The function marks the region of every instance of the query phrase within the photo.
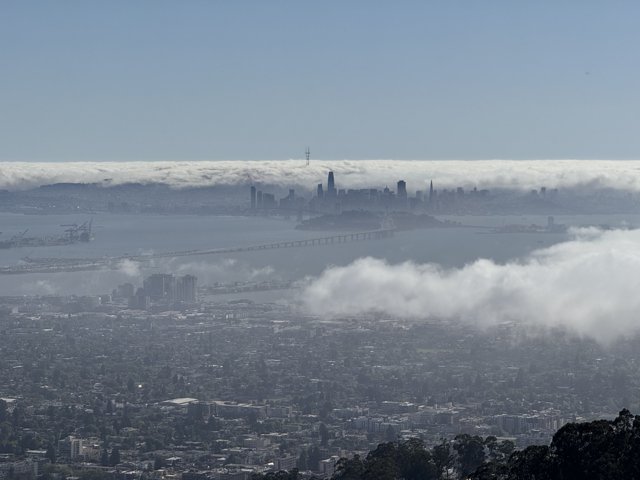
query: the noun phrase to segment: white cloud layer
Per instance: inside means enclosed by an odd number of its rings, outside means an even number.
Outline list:
[[[211,161],[189,162],[68,162],[59,163],[4,162],[0,168],[0,189],[23,189],[47,184],[69,182],[95,183],[114,185],[131,182],[150,183],[164,183],[177,188],[193,186],[236,185],[259,183],[286,187],[299,185],[311,188],[317,183],[326,181],[327,172],[334,169],[337,186],[351,188],[391,185],[400,179],[408,180],[412,189],[426,189],[432,178],[438,187],[475,186],[482,188],[508,188],[527,189],[545,186],[552,188],[588,185],[634,191],[640,191],[640,161],[586,160],[544,160],[522,161],[498,160],[474,161],[411,161],[389,160],[330,161],[312,160],[310,167],[301,160],[283,161]]]
[[[481,326],[490,326],[505,321],[513,321],[532,326],[564,326],[578,333],[605,342],[637,333],[640,321],[640,230],[601,232],[593,230],[578,231],[574,240],[536,251],[520,261],[498,264],[483,258],[458,269],[444,269],[434,264],[417,264],[410,262],[392,265],[374,258],[362,258],[347,266],[329,268],[319,278],[311,280],[302,295],[304,304],[311,313],[335,317],[381,312],[402,318],[425,319],[454,319]]]
[[[279,277],[274,268],[269,265],[257,268],[245,261],[232,258],[226,258],[222,259],[209,259],[198,262],[191,262],[183,263],[178,259],[171,259],[167,261],[161,261],[156,264],[166,271],[174,272],[178,275],[192,274],[197,276],[198,280],[201,285],[211,285],[217,282],[223,283],[227,283],[239,281],[261,281]]]
[[[185,257],[157,259],[152,265],[144,265],[128,260],[123,261],[113,270],[84,271],[64,274],[58,273],[12,276],[0,275],[0,291],[7,295],[95,295],[109,292],[118,285],[127,282],[133,283],[136,287],[141,286],[145,277],[153,273],[172,272],[177,275],[193,274],[198,277],[199,285],[212,285],[217,282],[226,283],[251,281],[282,280],[282,274],[270,265],[256,266],[242,259],[209,257],[196,261],[184,262]]]

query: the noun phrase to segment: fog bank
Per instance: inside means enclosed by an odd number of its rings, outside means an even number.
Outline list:
[[[412,161],[384,160],[332,161],[312,160],[308,167],[303,160],[282,161],[118,162],[4,162],[0,171],[0,188],[15,190],[56,183],[96,183],[107,186],[134,182],[143,183],[163,183],[176,188],[232,185],[265,184],[283,187],[302,186],[313,189],[318,182],[326,182],[327,171],[332,170],[336,173],[336,183],[339,188],[356,188],[388,185],[392,187],[398,179],[406,179],[410,190],[427,189],[430,181],[434,181],[437,188],[462,187],[527,189],[543,187],[556,188],[584,185],[633,191],[640,191],[640,161],[586,160],[540,160],[522,161],[500,160],[465,161]]]

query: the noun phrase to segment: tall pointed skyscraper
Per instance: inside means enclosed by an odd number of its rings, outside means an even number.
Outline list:
[[[334,174],[331,170],[328,174],[327,197],[328,196],[335,196],[336,194],[334,178]]]

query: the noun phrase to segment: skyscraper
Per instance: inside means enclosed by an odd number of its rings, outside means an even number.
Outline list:
[[[407,197],[406,182],[403,180],[399,180],[397,183],[397,195],[399,198],[406,199]]]
[[[251,201],[250,206],[251,204],[251,210],[255,210],[256,208],[256,190],[255,186],[251,186],[250,191],[250,197]]]
[[[176,282],[175,277],[171,274],[152,274],[144,280],[143,285],[145,294],[150,297],[151,300],[172,302],[175,300],[176,292]]]
[[[81,438],[77,438],[73,436],[69,436],[64,439],[58,440],[58,455],[63,458],[67,460],[73,460],[81,456],[82,452],[83,441]]]
[[[327,196],[331,196],[332,197],[336,196],[336,192],[334,179],[334,175],[333,171],[329,171],[328,175]]]
[[[181,302],[190,303],[195,303],[197,299],[197,277],[190,275],[185,275],[177,279],[177,300]]]
[[[323,186],[322,182],[317,185],[317,197],[321,199],[324,197]]]
[[[143,288],[138,288],[135,294],[129,300],[129,307],[131,308],[143,310],[148,310],[150,305],[150,298]]]

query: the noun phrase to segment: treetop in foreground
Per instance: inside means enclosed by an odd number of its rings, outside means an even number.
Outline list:
[[[357,455],[350,459],[342,458],[337,465],[333,480],[439,480],[443,479],[498,480],[535,480],[640,479],[640,416],[633,416],[626,408],[613,420],[598,420],[590,422],[567,424],[557,431],[549,446],[543,445],[530,446],[523,450],[513,451],[513,444],[508,441],[499,442],[495,437],[482,438],[465,434],[456,436],[453,441],[444,441],[428,450],[419,438],[380,444],[363,459]],[[294,480],[299,477],[298,471],[287,473],[269,474],[268,478]]]

